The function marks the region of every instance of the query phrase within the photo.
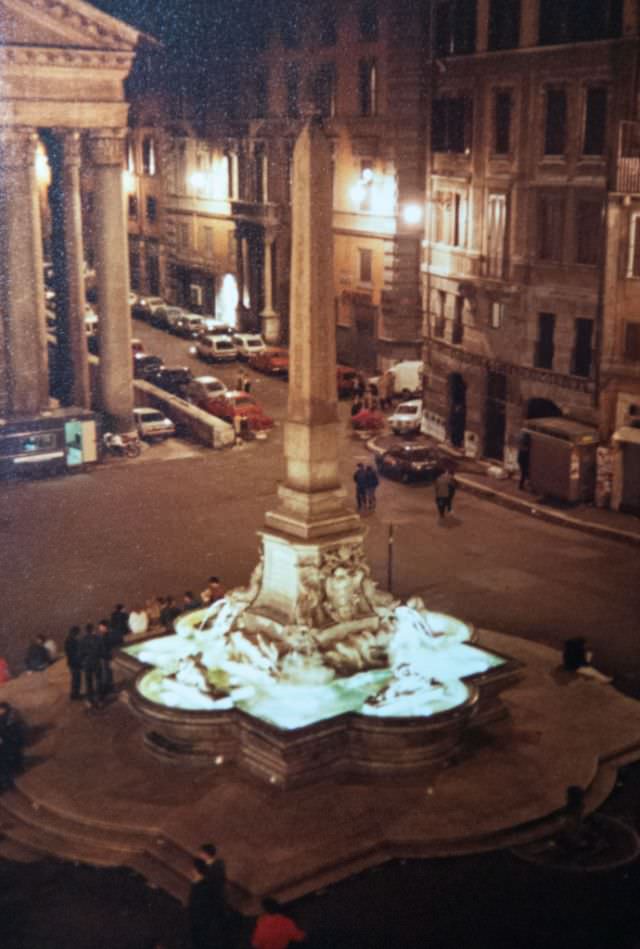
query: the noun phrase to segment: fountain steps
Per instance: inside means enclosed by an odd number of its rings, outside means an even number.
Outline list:
[[[53,855],[59,858],[99,866],[114,866],[125,865],[138,872],[152,885],[160,887],[182,902],[186,900],[191,880],[191,854],[174,842],[151,832],[129,829],[71,816],[29,796],[18,787],[3,794],[0,800],[0,832],[6,837],[3,846],[11,855],[11,845],[28,860],[45,855]]]

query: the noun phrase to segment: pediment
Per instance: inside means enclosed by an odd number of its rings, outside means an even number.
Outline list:
[[[80,0],[0,0],[0,46],[20,47],[69,48],[110,51],[133,51],[140,35],[138,31],[121,21]]]

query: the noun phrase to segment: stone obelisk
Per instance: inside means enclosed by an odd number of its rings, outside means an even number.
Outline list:
[[[265,515],[262,565],[253,582],[261,588],[246,615],[249,624],[287,636],[287,629],[318,628],[328,630],[346,622],[350,630],[377,623],[362,586],[370,577],[362,546],[364,532],[358,515],[348,508],[339,476],[335,322],[333,297],[332,193],[331,148],[319,123],[311,119],[302,130],[294,150],[293,176],[289,399],[285,436],[286,476],[279,489],[279,505]]]

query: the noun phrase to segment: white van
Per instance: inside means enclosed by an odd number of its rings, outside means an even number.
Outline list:
[[[199,337],[196,343],[196,351],[198,356],[203,359],[212,362],[232,361],[236,359],[238,354],[237,348],[230,337],[219,335],[204,335]]]
[[[421,398],[423,389],[424,362],[418,360],[412,361],[407,360],[398,363],[388,370],[393,375],[394,383],[394,395],[406,399],[412,396]]]

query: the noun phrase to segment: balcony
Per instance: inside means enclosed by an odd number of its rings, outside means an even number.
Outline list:
[[[640,194],[640,122],[624,121],[620,123],[618,155],[616,166],[616,177],[614,188],[616,192],[630,194]]]
[[[279,222],[279,209],[277,204],[268,204],[239,200],[232,200],[232,214],[234,218],[254,223],[263,226],[276,226]]]

